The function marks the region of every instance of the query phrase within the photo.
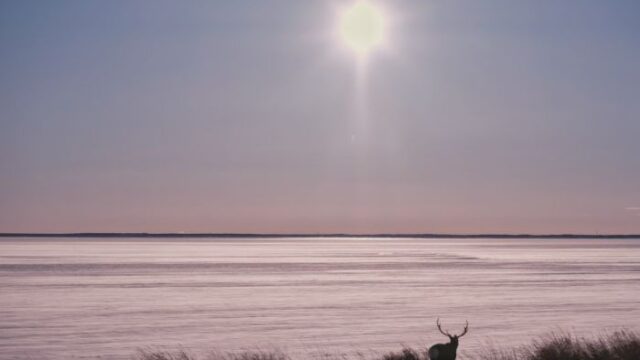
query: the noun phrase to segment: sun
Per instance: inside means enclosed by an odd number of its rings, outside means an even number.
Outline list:
[[[368,55],[374,49],[382,45],[385,37],[386,27],[386,23],[381,9],[375,5],[366,0],[357,0],[352,5],[346,8],[341,12],[339,20],[339,35],[342,42],[350,49],[360,56]]]

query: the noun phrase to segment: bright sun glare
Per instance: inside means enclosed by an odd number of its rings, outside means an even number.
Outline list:
[[[341,39],[350,49],[354,51],[360,56],[366,55],[383,43],[385,32],[385,20],[382,12],[378,7],[366,0],[358,0],[347,8],[340,14],[339,25],[339,32]]]

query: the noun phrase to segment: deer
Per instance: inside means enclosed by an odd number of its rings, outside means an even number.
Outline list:
[[[463,332],[458,335],[452,335],[447,332],[442,330],[439,318],[438,317],[436,322],[438,330],[445,336],[449,337],[450,342],[445,344],[436,344],[430,347],[428,351],[428,355],[430,360],[455,360],[460,337],[464,336],[468,331],[468,320],[465,326]]]

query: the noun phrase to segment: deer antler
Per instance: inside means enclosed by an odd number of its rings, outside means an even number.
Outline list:
[[[458,337],[462,337],[463,336],[468,332],[468,327],[469,325],[467,320],[466,323],[465,327],[463,331],[459,336],[458,334]]]
[[[441,325],[439,319],[439,317],[438,317],[436,322],[438,330],[444,335],[448,337],[452,337],[451,336],[448,332],[442,330]]]

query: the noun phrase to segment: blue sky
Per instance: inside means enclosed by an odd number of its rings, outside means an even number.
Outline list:
[[[337,9],[350,1],[282,1],[1,1],[0,6],[0,231],[219,231],[264,232],[605,232],[640,233],[640,70],[640,4],[635,1],[378,1],[391,20],[388,49],[371,54],[363,84],[358,85],[357,65],[332,37]]]

